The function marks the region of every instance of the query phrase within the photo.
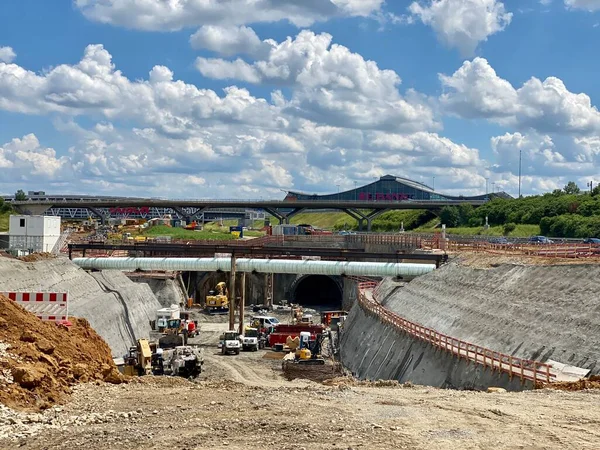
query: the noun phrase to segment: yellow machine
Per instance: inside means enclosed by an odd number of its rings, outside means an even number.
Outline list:
[[[215,286],[215,290],[211,290],[206,298],[206,307],[209,314],[214,314],[225,313],[229,311],[229,307],[228,292],[225,282],[220,282]]]
[[[142,375],[152,375],[152,352],[150,344],[147,339],[138,339],[136,347],[131,347],[125,362],[124,374],[129,376]]]

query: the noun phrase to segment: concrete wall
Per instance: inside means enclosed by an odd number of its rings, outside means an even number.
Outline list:
[[[529,382],[522,384],[518,378],[510,379],[507,374],[501,374],[454,357],[450,354],[398,331],[392,326],[382,324],[378,318],[365,312],[356,302],[350,312],[341,332],[339,343],[341,360],[344,366],[360,379],[389,379],[444,388],[473,389],[481,390],[491,386],[503,387],[509,390],[516,391],[533,387]]]
[[[110,346],[114,356],[122,356],[137,338],[148,337],[150,330],[150,320],[154,319],[155,311],[162,307],[147,285],[134,283],[119,271],[113,271],[88,273],[71,263],[68,259],[60,257],[31,263],[0,257],[0,291],[35,291],[39,290],[58,291],[68,291],[70,300],[69,315],[86,318],[92,326],[105,340]]]
[[[149,286],[149,287],[159,302],[164,307],[168,307],[172,304],[179,304],[186,301],[187,298],[178,280],[169,278],[165,279],[137,277],[130,278],[134,283],[143,283]]]
[[[460,339],[515,356],[543,361],[549,359],[589,369],[595,374],[600,373],[600,307],[597,294],[600,290],[600,265],[591,265],[533,266],[507,265],[486,269],[468,267],[452,262],[429,274],[418,278],[403,287],[387,279],[382,286],[380,298],[385,306],[407,319]]]

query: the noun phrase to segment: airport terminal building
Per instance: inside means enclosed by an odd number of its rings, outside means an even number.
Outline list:
[[[508,194],[502,192],[491,194],[484,194],[476,196],[454,196],[435,192],[433,188],[422,183],[404,178],[389,175],[385,175],[372,183],[354,189],[332,194],[320,195],[289,191],[285,198],[286,201],[309,200],[338,201],[383,201],[387,202],[394,201],[425,201],[430,200],[435,201],[458,200],[486,200],[486,198],[496,197],[511,198]]]

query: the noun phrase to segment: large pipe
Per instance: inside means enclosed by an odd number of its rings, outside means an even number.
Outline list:
[[[436,267],[432,264],[364,262],[300,260],[258,259],[238,258],[236,262],[236,271],[243,272],[300,274],[317,275],[331,275],[392,277],[396,276],[407,277],[416,277],[433,271]],[[75,258],[72,262],[84,269],[114,270],[133,271],[139,270],[200,271],[218,271],[229,272],[231,268],[231,258],[110,258]]]

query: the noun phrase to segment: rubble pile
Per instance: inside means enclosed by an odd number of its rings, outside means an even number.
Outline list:
[[[10,407],[34,411],[46,409],[56,403],[61,403],[70,394],[72,386],[78,383],[99,380],[117,384],[124,381],[113,362],[110,349],[104,340],[93,330],[85,319],[70,318],[72,326],[68,327],[48,322],[44,322],[5,297],[0,296],[0,403]]]

